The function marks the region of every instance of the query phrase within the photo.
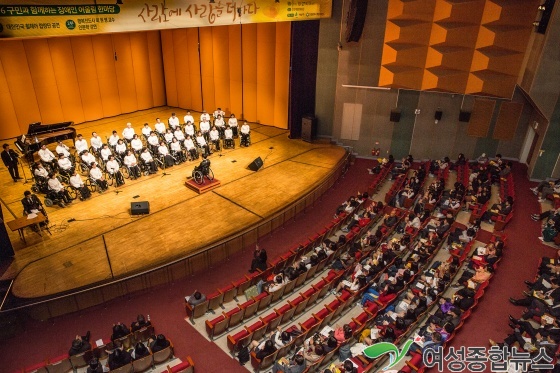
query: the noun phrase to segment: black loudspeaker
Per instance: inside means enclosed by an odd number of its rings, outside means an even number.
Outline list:
[[[263,165],[263,161],[260,156],[254,160],[254,161],[249,164],[248,168],[253,171],[258,171]]]
[[[390,115],[390,121],[393,122],[398,122],[400,121],[401,113],[400,109],[392,109]]]
[[[468,122],[470,121],[471,113],[472,112],[466,111],[461,110],[459,114],[459,121],[462,122]]]
[[[440,120],[442,119],[442,114],[443,114],[441,110],[436,110],[434,117],[434,119],[439,121]]]
[[[131,202],[131,215],[136,215],[149,214],[149,202],[147,201],[139,201],[137,202]]]
[[[316,124],[317,122],[315,117],[313,116],[307,116],[302,118],[302,129],[301,136],[302,140],[308,142],[312,142],[312,141],[315,136],[316,128]]]
[[[368,0],[351,0],[349,12],[348,13],[346,29],[346,42],[357,42],[360,40],[365,22],[368,4]]]

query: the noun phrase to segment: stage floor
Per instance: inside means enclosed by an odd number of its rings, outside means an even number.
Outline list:
[[[77,200],[67,208],[52,207],[47,209],[52,227],[52,237],[46,233],[40,236],[30,230],[26,230],[27,246],[19,239],[17,232],[8,231],[16,253],[15,258],[1,279],[15,279],[12,289],[13,295],[23,298],[44,297],[115,278],[120,278],[173,261],[201,249],[222,238],[230,236],[279,211],[326,179],[345,155],[343,148],[326,144],[312,144],[297,140],[289,140],[287,130],[252,123],[251,147],[225,150],[210,157],[212,170],[221,183],[220,187],[201,195],[185,187],[184,182],[199,161],[184,163],[166,170],[169,176],[163,176],[162,172],[133,181],[127,180],[125,185],[117,189],[112,187],[103,194],[94,193],[93,199],[83,202]],[[177,108],[162,107],[78,125],[76,130],[89,140],[92,131],[97,131],[103,138],[115,129],[120,133],[127,122],[131,121],[138,132],[144,122],[155,123],[155,117],[168,118],[173,110],[181,118],[185,111]],[[13,183],[5,167],[0,169],[0,199],[5,219],[9,221],[24,214],[20,201],[24,193],[32,184]],[[134,201],[150,201],[150,215],[135,217],[130,216],[130,204]],[[263,168],[257,172],[249,171],[246,166],[259,156],[265,160]]]

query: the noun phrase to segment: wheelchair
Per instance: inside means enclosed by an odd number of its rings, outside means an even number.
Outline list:
[[[92,193],[96,191],[100,192],[98,193],[102,193],[107,190],[108,190],[111,185],[113,184],[115,178],[111,178],[107,173],[104,173],[105,180],[107,183],[107,188],[105,188],[96,180],[90,177],[85,182],[85,184]]]
[[[240,147],[244,146],[247,147],[251,145],[251,134],[244,135],[243,133],[240,133]]]
[[[47,180],[45,178],[39,177],[34,175],[33,180],[34,178],[34,183],[31,187],[31,191],[35,193],[47,194],[49,191]]]
[[[56,204],[60,206],[61,207],[65,207],[64,199],[56,192],[49,189],[46,194],[44,201],[45,206],[50,207],[51,207]],[[71,201],[75,200],[77,197],[77,192],[73,188],[69,186],[65,186],[65,190],[67,191]]]
[[[229,139],[225,138],[223,140],[223,148],[226,149],[235,149],[235,142],[233,138]]]
[[[210,167],[209,166],[205,166],[203,165],[205,161],[202,161],[200,166],[195,166],[195,167],[192,173],[192,177],[195,181],[196,183],[200,185],[204,183],[204,177],[206,177],[209,181],[213,181],[214,179],[214,174]]]
[[[88,176],[90,171],[90,168],[85,162],[81,161],[80,162],[77,169],[80,174],[84,176]]]

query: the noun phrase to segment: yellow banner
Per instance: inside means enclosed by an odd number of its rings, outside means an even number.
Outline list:
[[[22,0],[22,4],[15,4],[14,0],[10,1],[0,0],[0,38],[17,38],[78,35],[119,32],[211,26],[252,23],[308,20],[332,17],[332,0],[289,1],[285,0],[234,0],[230,1],[216,0],[146,0],[142,1],[120,0],[106,0],[105,5],[102,0],[93,1],[67,0],[50,1]]]

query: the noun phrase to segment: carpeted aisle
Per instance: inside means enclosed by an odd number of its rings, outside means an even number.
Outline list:
[[[246,273],[251,261],[253,246],[235,255],[228,261],[217,265],[208,271],[141,294],[131,295],[84,311],[43,322],[29,319],[20,313],[20,320],[24,318],[24,331],[15,337],[0,342],[0,361],[2,361],[2,371],[10,372],[68,352],[72,340],[76,334],[84,334],[90,329],[92,341],[110,336],[112,324],[119,321],[128,324],[135,320],[137,313],[149,314],[157,332],[165,334],[174,344],[176,356],[184,360],[187,355],[193,357],[197,372],[247,372],[239,364],[212,343],[203,338],[189,323],[185,322],[184,297],[197,289],[205,293],[209,293],[231,281],[239,278]],[[344,177],[333,186],[313,208],[260,241],[260,246],[267,249],[270,260],[321,229],[332,220],[335,209],[351,195],[364,190],[373,177],[367,173],[366,168],[371,167],[372,161],[364,160],[357,160]]]
[[[507,236],[507,249],[497,271],[484,296],[478,306],[466,322],[464,326],[456,336],[452,345],[456,348],[463,346],[480,346],[489,347],[488,341],[489,337],[500,342],[511,330],[508,325],[508,313],[519,318],[523,308],[514,306],[507,301],[509,297],[520,298],[526,287],[523,281],[534,277],[541,256],[555,256],[555,250],[541,243],[537,238],[540,234],[539,223],[530,219],[530,213],[540,212],[537,199],[529,189],[536,185],[527,179],[527,166],[515,163],[513,167],[516,199],[514,206],[514,216],[505,229]]]

